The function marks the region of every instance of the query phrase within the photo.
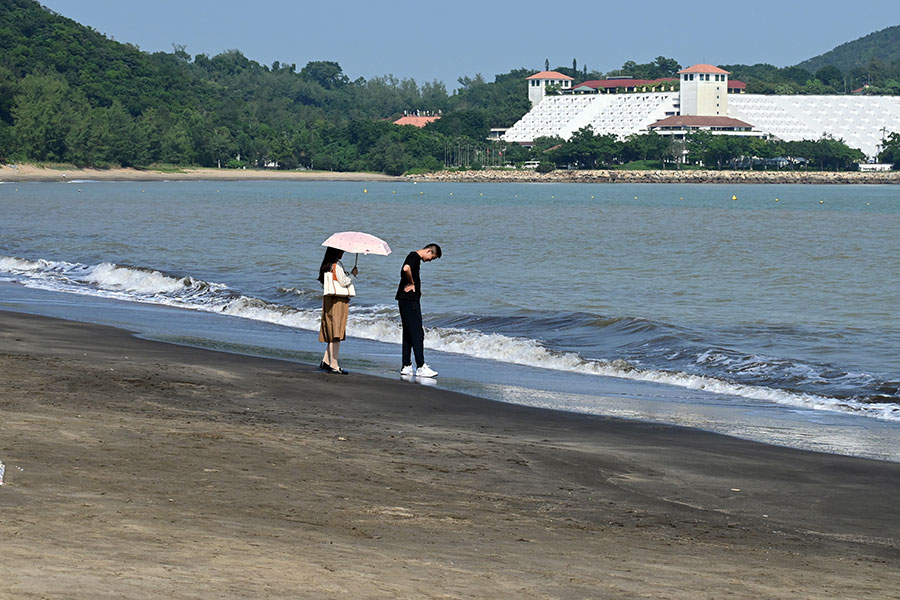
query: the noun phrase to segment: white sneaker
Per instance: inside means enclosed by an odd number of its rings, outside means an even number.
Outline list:
[[[423,364],[423,365],[416,369],[415,374],[418,377],[427,377],[432,378],[437,376],[439,373],[430,368],[427,364]]]
[[[400,371],[401,376],[412,376],[413,374],[413,368],[411,364],[403,367]]]

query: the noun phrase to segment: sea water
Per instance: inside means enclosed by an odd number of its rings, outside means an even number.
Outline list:
[[[323,346],[316,341],[322,301],[316,275],[323,253],[321,242],[335,231],[362,230],[386,239],[395,251],[389,256],[344,256],[345,268],[358,262],[357,296],[351,303],[348,340],[342,345],[342,367],[388,377],[398,377],[400,328],[394,296],[404,255],[433,241],[442,245],[444,257],[422,266],[427,361],[441,373],[436,384],[495,400],[555,409],[688,425],[776,444],[900,461],[900,282],[897,277],[900,248],[900,190],[895,186],[538,184],[334,182],[71,182],[65,183],[7,183],[0,186],[0,307],[124,327],[157,339],[317,364]]]

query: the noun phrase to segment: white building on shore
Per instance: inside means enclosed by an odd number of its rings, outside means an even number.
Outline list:
[[[546,95],[548,86],[555,86],[562,91],[567,91],[571,89],[573,78],[555,71],[542,71],[527,78],[529,86],[528,93],[532,108],[542,101]]]
[[[860,149],[869,159],[876,156],[884,139],[892,132],[900,132],[900,96],[829,95],[825,96],[799,95],[767,95],[734,93],[742,90],[729,81],[729,73],[712,65],[695,65],[680,72],[680,91],[637,91],[630,93],[583,93],[587,86],[572,84],[571,78],[562,86],[560,95],[545,95],[546,84],[536,84],[529,78],[529,94],[533,108],[502,136],[504,141],[529,144],[539,137],[555,135],[567,140],[578,129],[590,125],[596,134],[613,134],[622,138],[652,130],[663,135],[678,135],[705,128],[715,134],[748,135],[777,138],[786,141],[815,140],[827,136],[842,140],[850,146]],[[566,81],[549,77],[550,72],[535,74],[536,81]],[[569,89],[583,92],[566,93]]]

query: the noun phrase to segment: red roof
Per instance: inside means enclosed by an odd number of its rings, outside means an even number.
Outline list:
[[[743,89],[746,88],[746,83],[743,82],[738,80],[729,80],[728,83],[728,87],[731,88]]]
[[[704,73],[725,74],[729,74],[731,73],[715,66],[708,64],[697,64],[682,70],[678,74],[687,73]]]
[[[543,71],[528,77],[527,79],[553,79],[574,80],[574,78],[568,76],[558,72],[554,71]]]
[[[751,124],[733,118],[721,116],[700,116],[676,115],[658,121],[648,126],[651,128],[674,127],[721,127],[752,128]]]
[[[612,78],[614,79],[596,80],[589,80],[572,87],[576,88],[585,86],[594,89],[604,88],[611,89],[622,87],[651,87],[659,85],[663,83],[679,81],[675,78],[664,78],[651,80],[624,78]]]
[[[404,116],[393,122],[395,125],[412,125],[420,128],[436,120],[440,119],[440,116]]]

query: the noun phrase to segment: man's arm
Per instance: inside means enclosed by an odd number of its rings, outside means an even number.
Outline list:
[[[408,282],[404,287],[404,292],[415,292],[415,286],[411,270],[410,264],[404,264],[402,269],[402,273]]]

